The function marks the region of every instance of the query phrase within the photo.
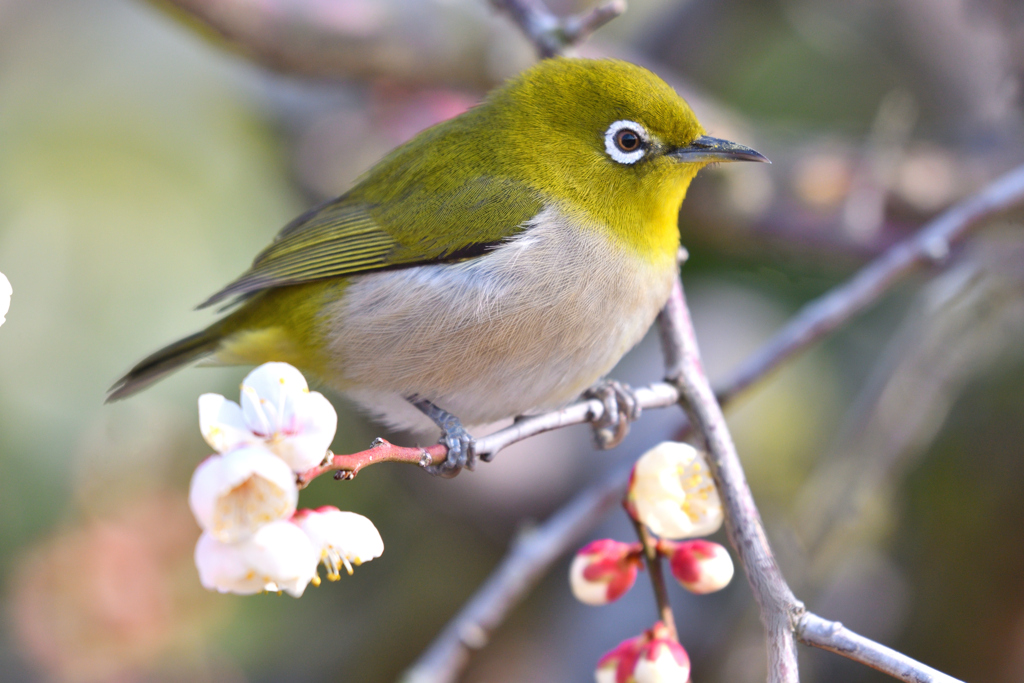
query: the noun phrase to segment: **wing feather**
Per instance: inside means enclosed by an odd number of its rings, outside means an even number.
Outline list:
[[[233,305],[264,289],[374,271],[477,257],[524,229],[544,204],[540,193],[505,170],[494,176],[481,176],[473,172],[497,157],[490,138],[479,134],[484,128],[471,122],[471,117],[479,115],[477,110],[435,126],[392,152],[346,195],[314,207],[284,227],[271,244],[258,255],[249,270],[200,305],[200,309],[234,297]]]

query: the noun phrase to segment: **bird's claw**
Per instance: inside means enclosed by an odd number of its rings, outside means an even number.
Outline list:
[[[585,392],[583,397],[600,400],[605,408],[600,419],[594,422],[594,433],[597,446],[602,449],[609,449],[619,445],[628,433],[631,423],[640,417],[641,409],[638,399],[629,386],[614,380],[606,379]]]
[[[446,446],[448,452],[445,460],[435,465],[428,465],[424,468],[433,475],[448,478],[456,477],[463,468],[473,471],[476,463],[475,439],[462,425],[457,417],[439,408],[425,399],[411,398],[410,402],[436,423],[442,430],[442,435],[439,441]]]
[[[429,473],[446,478],[451,478],[457,475],[464,467],[472,471],[475,467],[476,460],[475,449],[475,439],[459,424],[456,430],[445,430],[440,440],[448,449],[447,459],[436,465],[430,465],[425,468]]]

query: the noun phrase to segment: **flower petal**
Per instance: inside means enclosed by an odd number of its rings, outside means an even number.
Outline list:
[[[13,293],[13,289],[7,277],[2,273],[0,273],[0,325],[4,324],[6,315],[9,310],[11,298]]]
[[[631,588],[635,582],[641,559],[642,546],[638,543],[631,544],[619,542],[611,539],[601,539],[588,544],[578,551],[570,567],[569,578],[572,591],[575,597],[585,604],[594,605],[603,605],[616,600]]]
[[[627,509],[656,535],[674,539],[706,535],[719,529],[724,518],[721,502],[704,455],[687,444],[665,441],[641,456],[634,468],[627,497]]]
[[[333,440],[337,429],[337,414],[331,403],[320,392],[312,392],[294,397],[293,408],[293,431],[279,434],[267,444],[277,455],[287,462],[294,472],[303,472],[322,463]]]
[[[299,598],[315,575],[319,555],[310,540],[297,526],[286,521],[276,521],[262,527],[249,539],[236,543],[222,543],[206,532],[202,535],[196,547],[195,560],[202,584],[208,589],[241,594],[250,594],[266,590],[281,590]]]
[[[260,439],[249,430],[246,424],[241,407],[236,403],[218,394],[208,393],[200,396],[198,402],[200,430],[204,439],[217,453],[223,453],[239,446],[259,443]]]
[[[233,542],[251,536],[261,525],[291,516],[297,504],[298,492],[293,473],[281,459],[261,447],[243,447],[222,455],[214,455],[203,461],[195,471],[190,486],[189,503],[200,526],[220,541]]]
[[[266,438],[281,432],[293,432],[295,428],[295,404],[297,397],[309,395],[308,384],[300,371],[287,363],[273,362],[263,364],[249,373],[242,382],[241,393],[241,406],[249,429],[255,433]]]
[[[223,593],[233,593],[245,595],[262,592],[265,588],[264,580],[251,571],[237,544],[228,544],[220,542],[208,532],[204,532],[200,537],[195,549],[195,561],[201,583],[207,590],[216,590]]]
[[[591,581],[586,579],[584,572],[590,564],[590,558],[578,553],[571,564],[569,574],[570,586],[573,594],[577,599],[585,604],[597,606],[609,603],[608,594],[608,584],[603,581]]]
[[[383,552],[384,547],[382,539],[377,529],[369,519],[356,513],[341,511],[330,505],[314,510],[303,510],[296,514],[293,520],[309,537],[327,568],[329,579],[338,580],[343,565],[350,574],[352,564],[359,565],[380,556]]]

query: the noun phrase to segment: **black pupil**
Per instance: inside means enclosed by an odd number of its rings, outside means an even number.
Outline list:
[[[616,141],[620,149],[627,152],[635,151],[640,145],[640,138],[634,131],[627,129],[619,131],[616,137]]]

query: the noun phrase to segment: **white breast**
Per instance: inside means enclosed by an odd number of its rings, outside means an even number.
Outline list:
[[[354,277],[343,298],[324,312],[330,322],[331,351],[340,381],[338,388],[396,427],[420,430],[432,429],[432,423],[403,399],[415,394],[458,416],[467,425],[480,424],[568,403],[605,374],[644,334],[667,299],[675,273],[674,260],[653,266],[591,227],[576,225],[550,207],[539,214],[524,231],[487,255],[459,263],[415,267]]]

